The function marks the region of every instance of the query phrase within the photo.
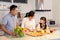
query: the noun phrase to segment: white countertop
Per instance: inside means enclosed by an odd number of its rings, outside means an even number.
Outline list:
[[[4,36],[0,36],[0,40],[60,40],[60,30],[57,30],[57,31],[51,34],[46,34],[42,36],[36,37],[29,36],[25,35],[25,37],[19,38],[9,38],[8,36],[8,38]]]

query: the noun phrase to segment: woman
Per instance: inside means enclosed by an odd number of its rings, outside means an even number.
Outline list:
[[[18,25],[22,26],[21,25],[22,21],[21,13],[19,12],[17,13]]]
[[[27,16],[27,17],[24,18],[22,22],[22,26],[20,26],[24,29],[25,28],[30,31],[33,31],[35,28],[35,21],[34,17],[35,13],[34,11],[30,11]]]
[[[47,26],[46,22],[46,18],[45,17],[41,17],[40,20],[40,22],[37,26],[37,31],[41,31],[41,33],[47,32],[45,33],[50,33],[49,27]]]

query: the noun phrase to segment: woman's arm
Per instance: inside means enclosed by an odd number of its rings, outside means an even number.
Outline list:
[[[25,23],[24,25],[25,21],[23,18],[21,27],[24,28],[24,27]]]
[[[36,29],[38,31],[40,31],[40,24],[37,24]]]

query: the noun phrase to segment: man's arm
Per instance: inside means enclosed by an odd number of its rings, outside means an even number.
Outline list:
[[[2,24],[1,27],[2,30],[6,33],[10,35],[14,35],[13,32],[9,32],[6,28],[4,24]]]
[[[1,27],[4,32],[10,35],[12,33],[10,32],[6,29],[5,25],[2,24],[2,27]]]
[[[6,26],[8,22],[7,18],[5,16],[2,21],[1,29],[6,33],[10,35],[13,35],[13,32],[8,31],[6,27]]]

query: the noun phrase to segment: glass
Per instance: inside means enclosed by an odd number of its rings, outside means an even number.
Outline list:
[[[0,0],[0,1],[5,2],[11,2],[11,0]]]
[[[18,3],[27,3],[27,0],[13,0],[13,2]]]

